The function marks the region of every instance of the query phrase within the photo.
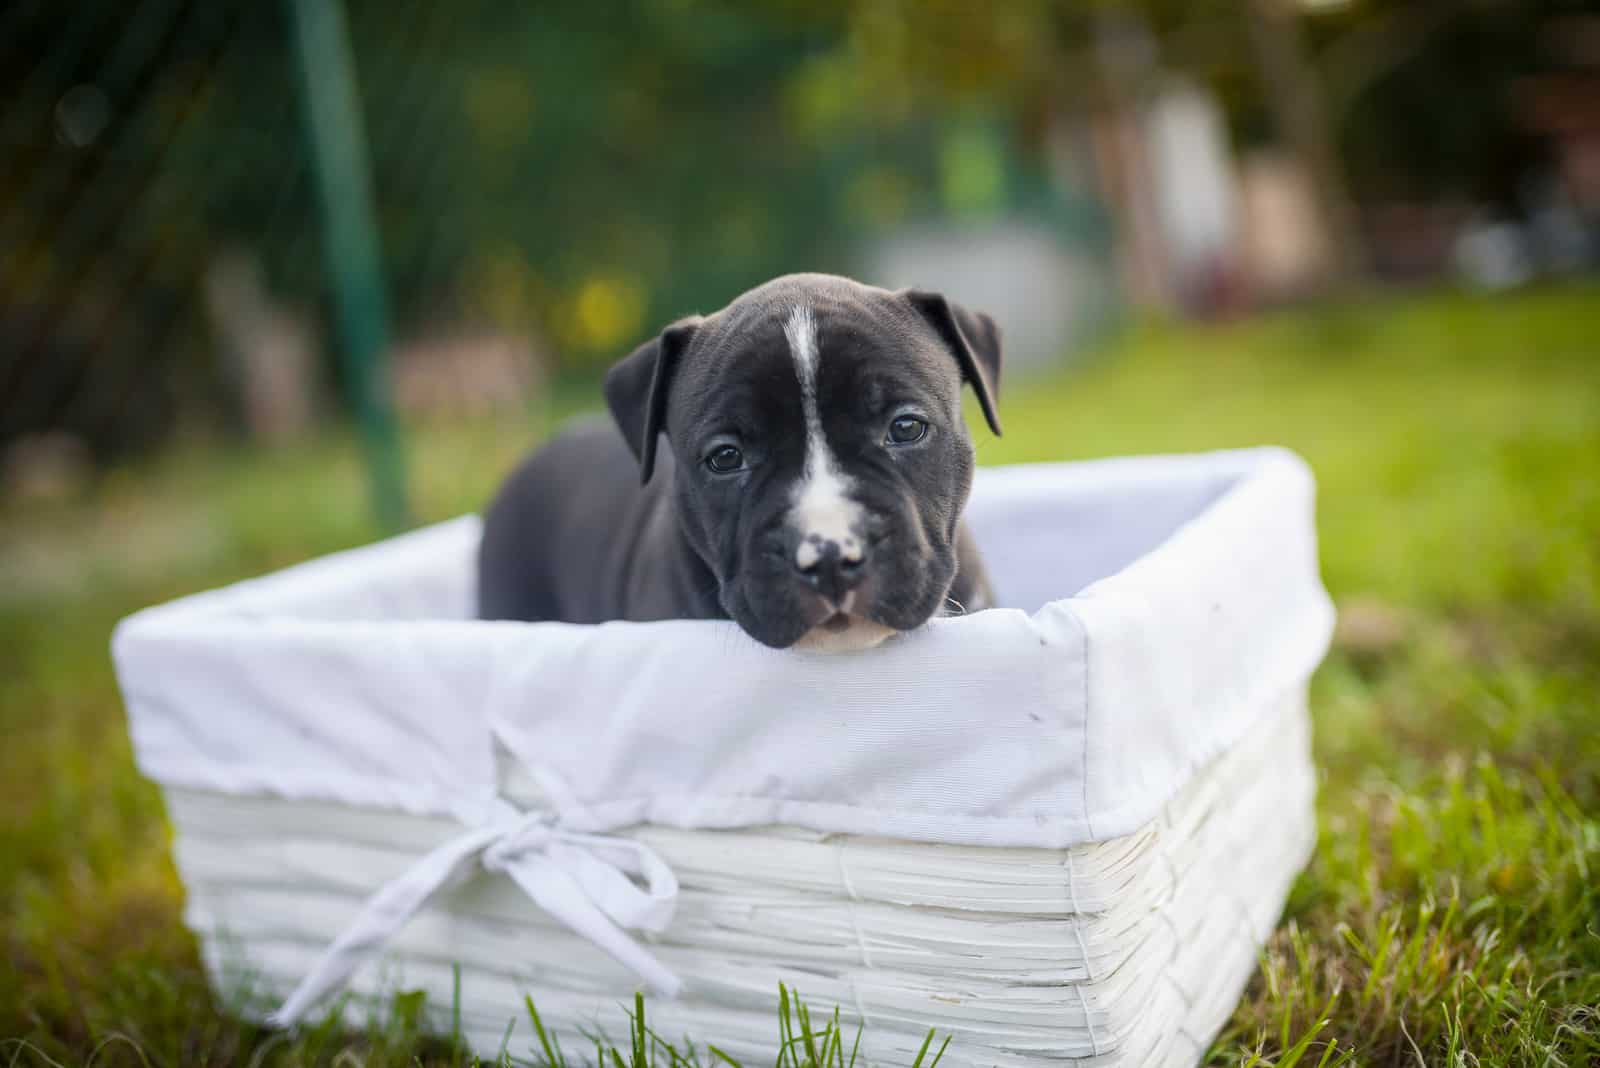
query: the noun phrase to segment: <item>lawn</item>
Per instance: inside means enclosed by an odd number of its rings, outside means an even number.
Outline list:
[[[1578,1065],[1600,1063],[1600,289],[1572,286],[1505,297],[1409,296],[1214,327],[1135,329],[1055,378],[1012,385],[1002,398],[1006,438],[980,437],[980,460],[995,463],[1281,442],[1301,452],[1317,471],[1323,572],[1342,612],[1336,648],[1314,681],[1321,840],[1250,991],[1212,1052],[1212,1062],[1393,1064]],[[289,1042],[222,1014],[210,998],[181,910],[158,794],[135,773],[106,650],[111,624],[135,607],[372,538],[357,449],[338,436],[269,455],[188,441],[160,462],[113,474],[94,501],[0,512],[0,1034],[0,1064],[98,1063],[211,1064],[453,1064],[449,1043],[419,1037],[409,1002],[365,1035],[317,1029]],[[408,442],[417,512],[428,520],[479,507],[499,475],[551,415],[523,424],[415,431]],[[558,415],[583,402],[564,391],[549,407]]]

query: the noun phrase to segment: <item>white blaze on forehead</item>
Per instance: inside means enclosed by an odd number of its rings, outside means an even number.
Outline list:
[[[790,521],[800,536],[795,563],[803,569],[816,565],[827,542],[836,543],[844,560],[860,560],[860,546],[856,531],[861,519],[861,506],[849,496],[851,481],[839,468],[824,435],[817,399],[817,375],[819,355],[815,320],[808,306],[796,307],[785,322],[784,330],[796,368],[800,387],[806,434],[804,467],[801,479],[795,485]]]

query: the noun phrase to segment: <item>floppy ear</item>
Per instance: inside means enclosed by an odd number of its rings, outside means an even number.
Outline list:
[[[938,293],[907,289],[904,294],[915,309],[928,321],[955,356],[965,379],[972,385],[990,429],[998,437],[1002,432],[996,406],[1001,362],[1001,341],[999,328],[988,315],[969,311]]]
[[[700,320],[692,317],[674,324],[614,365],[604,377],[603,391],[614,419],[641,466],[641,483],[648,483],[652,475],[658,438],[664,429],[666,401],[671,378],[681,354]]]

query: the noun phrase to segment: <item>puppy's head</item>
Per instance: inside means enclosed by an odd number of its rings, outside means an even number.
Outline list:
[[[962,384],[972,385],[991,430],[1000,432],[995,406],[1001,352],[996,324],[931,292],[882,290],[826,275],[792,275],[752,290],[718,313],[677,322],[615,366],[605,380],[606,399],[648,482],[655,467],[659,435],[665,434],[677,464],[673,489],[679,526],[718,581],[720,604],[747,633],[768,646],[835,650],[865,648],[925,622],[942,607],[957,570],[956,537],[974,471],[974,450],[961,413]]]

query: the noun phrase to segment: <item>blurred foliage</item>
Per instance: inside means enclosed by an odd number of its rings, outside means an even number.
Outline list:
[[[843,9],[776,2],[753,6],[717,0],[634,0],[612,5],[350,0],[346,5],[370,152],[386,273],[401,337],[440,323],[481,323],[541,339],[567,367],[611,359],[669,318],[716,304],[769,276],[800,268],[848,271],[861,241],[918,219],[1032,209],[1099,241],[1104,229],[1086,204],[1071,216],[1015,143],[999,102],[970,100],[962,108],[885,89],[883,68],[863,62]],[[206,270],[222,252],[242,247],[263,259],[272,292],[328,318],[314,194],[286,6],[230,0],[153,0],[59,6],[21,0],[0,11],[0,323],[0,438],[63,424],[113,453],[165,431],[177,409],[215,410],[227,400],[199,296]]]
[[[1539,149],[1516,115],[1518,81],[1530,73],[1571,67],[1583,46],[1564,35],[1562,18],[1600,12],[1593,0],[1255,0],[1027,0],[985,7],[952,0],[889,0],[842,5],[851,52],[870,68],[860,79],[903,108],[928,86],[953,98],[997,100],[1033,145],[1044,140],[1052,117],[1093,108],[1114,90],[1137,91],[1142,81],[1182,72],[1214,88],[1224,99],[1240,146],[1281,141],[1249,42],[1252,9],[1280,4],[1301,9],[1307,66],[1322,84],[1330,124],[1355,187],[1366,195],[1463,196],[1493,201],[1509,199],[1516,174]]]
[[[873,236],[929,219],[968,224],[1019,212],[1104,261],[1110,237],[1087,178],[1064,184],[1049,163],[1087,146],[1062,142],[1071,121],[1177,70],[1217,89],[1243,145],[1275,136],[1249,44],[1250,3],[1215,0],[1024,0],[992,6],[945,0],[631,0],[508,5],[479,0],[345,0],[367,128],[388,284],[401,338],[438,323],[478,322],[538,338],[563,367],[589,368],[613,358],[673,316],[712,307],[767,277],[797,269],[850,271]],[[197,295],[206,267],[231,247],[261,255],[274,292],[328,319],[315,207],[285,5],[237,0],[144,0],[60,5],[14,0],[0,9],[0,444],[26,431],[67,425],[109,455],[161,436],[181,412],[224,412],[229,393]],[[1357,191],[1503,195],[1524,149],[1507,100],[1512,78],[1551,60],[1546,16],[1588,7],[1570,0],[1357,0],[1304,19],[1310,63],[1326,85],[1331,121]]]

